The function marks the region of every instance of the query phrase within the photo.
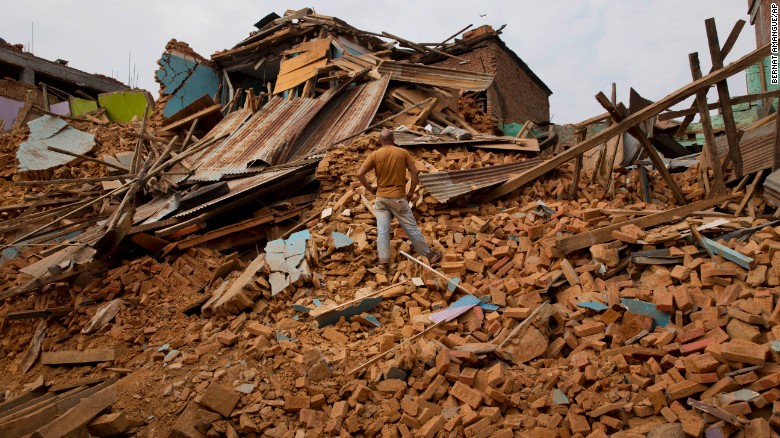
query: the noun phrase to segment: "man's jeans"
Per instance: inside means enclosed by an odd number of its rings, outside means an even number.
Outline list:
[[[410,239],[417,253],[422,256],[429,257],[432,252],[418,228],[412,211],[406,198],[395,198],[377,197],[374,205],[376,210],[378,234],[377,247],[380,263],[385,264],[390,263],[390,229],[392,218],[395,217]]]

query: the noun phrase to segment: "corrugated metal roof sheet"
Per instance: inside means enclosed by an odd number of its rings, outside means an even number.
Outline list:
[[[487,89],[493,81],[493,74],[481,73],[437,67],[419,64],[404,63],[392,61],[383,61],[378,67],[378,72],[383,75],[389,75],[392,80],[397,80],[407,82],[436,86],[446,88],[453,88],[468,91],[483,91]]]
[[[258,174],[249,177],[231,180],[227,182],[230,191],[226,194],[186,211],[176,214],[174,217],[178,218],[187,216],[239,195],[258,188],[281,179],[287,176],[301,172],[304,168],[311,167],[319,160],[315,160],[302,163],[298,165],[286,165],[274,168],[270,168]]]
[[[232,112],[225,117],[201,139],[201,143],[207,141],[213,138],[217,138],[226,134],[230,134],[235,133],[238,129],[248,118],[252,116],[252,109],[248,107]],[[208,148],[203,151],[196,154],[184,160],[185,163],[191,168],[213,149],[212,148]],[[227,142],[227,138],[222,142]]]
[[[390,78],[386,76],[378,80],[350,88],[327,104],[305,129],[298,140],[285,156],[287,161],[298,159],[323,151],[335,142],[353,135],[366,129],[374,117],[385,94]]]
[[[773,172],[767,176],[763,183],[764,193],[765,199],[775,206],[780,206],[780,170]]]
[[[763,169],[769,169],[772,165],[773,159],[775,128],[775,122],[773,121],[761,127],[754,129],[745,132],[740,141],[739,146],[743,164],[743,174],[746,175],[758,172]],[[716,145],[720,158],[724,158],[728,153],[728,144],[726,136],[721,136],[716,141]]]
[[[419,179],[421,183],[437,201],[444,203],[506,181],[512,176],[519,174],[540,164],[542,160],[535,158],[518,162],[471,169],[447,172],[423,173],[419,174]]]
[[[189,179],[196,181],[212,181],[221,179],[225,175],[242,173],[258,163],[273,165],[284,162],[283,155],[287,149],[327,101],[325,98],[314,99],[306,98],[298,98],[290,100],[275,96],[236,132],[197,163],[194,173]]]

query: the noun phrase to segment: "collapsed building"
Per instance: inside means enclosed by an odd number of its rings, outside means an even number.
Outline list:
[[[719,84],[770,55],[766,44],[726,65],[724,60],[745,22],[740,22],[718,52],[711,72],[702,75],[697,56],[691,55],[692,82],[654,102],[633,93],[628,107],[599,93],[597,99],[607,111],[559,133],[549,123],[549,90],[489,27],[462,30],[442,43],[420,44],[392,34],[363,31],[307,8],[264,17],[245,41],[206,60],[181,41],[170,41],[159,63],[160,99],[128,104],[127,121],[110,118],[110,106],[58,117],[32,104],[39,117],[0,136],[1,329],[0,364],[10,371],[1,378],[0,433],[4,436],[138,435],[182,437],[287,436],[623,436],[679,434],[690,436],[773,436],[780,426],[778,353],[779,273],[775,261],[780,229],[771,170],[777,170],[777,110],[744,127],[728,115],[736,101],[763,97],[733,97]],[[415,257],[401,229],[393,228],[393,275],[369,272],[376,263],[374,206],[353,175],[367,153],[377,148],[379,127],[394,128],[396,142],[414,155],[422,183],[412,202],[424,235],[445,257],[437,268]],[[702,153],[690,154],[673,131],[682,125],[660,122],[675,104],[694,94],[698,114],[704,138]],[[716,138],[708,104],[723,111],[723,135]],[[619,142],[631,140],[634,150],[618,159]],[[583,154],[598,149],[592,168],[584,166]],[[717,88],[718,103],[707,104],[707,89]]]

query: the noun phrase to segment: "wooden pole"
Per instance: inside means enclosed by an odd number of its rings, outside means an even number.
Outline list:
[[[743,20],[738,20],[735,24],[726,41],[720,51],[722,59],[725,59],[733,47],[746,22]],[[683,137],[688,127],[693,120],[696,113],[690,115],[686,115],[683,121],[675,135],[678,137]],[[691,105],[691,109],[697,109],[697,103],[695,100]],[[713,73],[716,69],[712,68],[709,73]],[[709,90],[709,86],[705,92]]]
[[[718,94],[729,148],[729,152],[734,168],[734,173],[738,178],[742,176],[743,170],[742,158],[740,152],[736,125],[730,101],[730,96],[727,80],[716,83],[716,87]],[[705,21],[706,30],[712,63],[712,69],[717,70],[723,68],[723,57],[721,53],[716,26],[714,18],[710,18]]]
[[[435,328],[441,325],[447,321],[443,320],[427,328],[421,332],[405,340],[400,344],[396,346],[391,349],[377,355],[368,361],[349,371],[346,375],[351,375],[355,373],[359,372],[378,361],[389,354],[398,350],[405,345],[415,341],[423,336]]]
[[[557,168],[562,164],[591,149],[604,141],[621,133],[626,132],[629,128],[657,115],[668,108],[720,81],[733,75],[771,54],[770,44],[766,44],[725,67],[721,69],[684,86],[652,104],[630,115],[622,122],[604,129],[583,142],[528,170],[485,192],[477,201],[490,201],[513,191],[527,183]]]
[[[649,157],[655,167],[661,175],[677,201],[681,205],[687,205],[687,200],[679,187],[666,167],[661,158],[641,128],[637,125],[629,129],[628,133],[637,139]],[[619,123],[624,119],[626,111],[622,108],[616,108],[609,102],[603,93],[599,93],[596,97],[597,101],[603,106],[615,121],[615,123]]]
[[[447,284],[453,284],[457,290],[458,289],[467,294],[471,294],[471,292],[462,287],[460,284],[451,281],[451,279],[445,275],[434,269],[428,265],[422,262],[416,258],[401,250],[400,253],[421,266],[434,274],[447,281]]]
[[[47,149],[51,151],[70,156],[105,165],[106,166],[123,172],[128,173],[128,169],[101,160],[65,150],[56,147],[50,146]]]
[[[706,100],[706,93],[703,89],[696,93],[697,105],[699,109],[702,127],[704,132],[705,142],[705,152],[709,161],[709,167],[713,174],[713,187],[715,195],[722,195],[726,193],[726,188],[720,161],[719,161],[714,132],[712,128],[711,120]],[[689,61],[692,77],[694,81],[698,80],[702,78],[698,53],[694,53],[689,54]]]

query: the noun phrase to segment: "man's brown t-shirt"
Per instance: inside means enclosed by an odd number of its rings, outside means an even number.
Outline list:
[[[369,169],[374,168],[377,179],[377,192],[375,196],[393,198],[401,198],[405,196],[406,186],[406,182],[407,160],[411,158],[410,154],[404,149],[394,146],[384,146],[369,155],[364,164]]]

